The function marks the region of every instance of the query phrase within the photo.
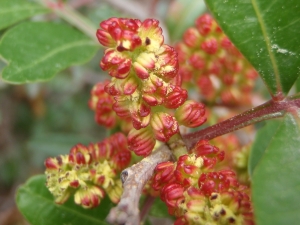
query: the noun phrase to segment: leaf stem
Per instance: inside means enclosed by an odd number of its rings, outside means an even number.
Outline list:
[[[242,113],[224,121],[214,125],[192,133],[187,134],[183,136],[184,141],[189,149],[190,149],[200,140],[206,139],[209,140],[214,138],[237,130],[252,124],[266,120],[281,117],[287,112],[289,108],[294,107],[300,108],[300,102],[299,95],[294,95],[280,101],[271,100],[261,105],[246,111]]]
[[[38,3],[46,7],[51,9],[55,14],[69,23],[78,29],[92,39],[96,44],[100,46],[100,45],[96,37],[96,32],[97,28],[92,24],[93,23],[66,4],[62,3],[61,3],[55,7],[51,6],[50,7],[49,1],[45,0],[36,0]]]

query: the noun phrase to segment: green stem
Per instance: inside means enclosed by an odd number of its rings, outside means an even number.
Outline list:
[[[100,45],[96,37],[96,32],[97,28],[93,25],[91,21],[90,21],[85,17],[80,14],[75,10],[70,7],[66,4],[64,4],[60,7],[49,7],[49,4],[44,0],[36,0],[37,2],[38,3],[46,7],[51,9],[55,14],[69,23],[81,31],[93,40],[96,44],[100,46]]]
[[[177,159],[181,156],[189,153],[188,152],[185,142],[184,142],[182,137],[180,133],[176,133],[178,134],[173,135],[167,143],[168,146],[171,151],[176,158]]]

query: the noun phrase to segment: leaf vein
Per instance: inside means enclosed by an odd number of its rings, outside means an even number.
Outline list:
[[[0,10],[0,14],[3,14],[1,15],[13,12],[15,13],[17,12],[31,10],[38,10],[40,9],[47,10],[40,7],[36,6],[32,7],[17,7],[9,9],[4,10]]]
[[[102,221],[92,217],[87,216],[87,215],[77,211],[64,206],[65,205],[60,205],[58,206],[62,208],[67,211],[68,211],[77,215],[79,215],[83,218],[87,218],[88,220],[97,222],[98,224],[103,225]],[[41,195],[37,195],[36,193],[31,191],[30,188],[24,187],[23,186],[23,190],[29,194],[31,194],[31,195],[36,197],[42,199],[47,202],[48,202],[52,203],[50,204],[56,207],[57,205],[54,203],[55,202]]]
[[[89,41],[83,40],[85,41],[80,40],[82,41],[78,41],[64,45],[61,46],[49,52],[43,56],[24,67],[22,67],[15,72],[14,75],[19,74],[19,73],[27,70],[30,69],[35,66],[44,61],[45,61],[55,55],[59,53],[74,47],[78,47],[88,45],[94,45],[94,43]]]
[[[252,5],[257,16],[259,24],[261,28],[262,32],[270,58],[274,73],[277,87],[277,92],[282,92],[282,88],[281,86],[280,79],[279,70],[277,66],[277,62],[275,57],[272,51],[272,49],[269,36],[267,31],[265,23],[261,14],[261,12],[257,3],[257,0],[251,0]]]

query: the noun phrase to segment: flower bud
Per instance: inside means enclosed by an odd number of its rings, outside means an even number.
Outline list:
[[[209,34],[216,25],[213,19],[210,15],[206,14],[203,15],[196,19],[195,23],[198,30],[201,35],[205,36]]]
[[[157,76],[161,77],[164,81],[168,82],[176,76],[178,72],[178,66],[179,68],[177,57],[177,53],[174,48],[171,47],[167,45],[163,45],[156,53],[157,58],[158,57],[156,65],[156,69],[157,68],[154,72]]]
[[[206,121],[204,105],[193,100],[188,100],[181,106],[176,110],[175,115],[176,118],[179,124],[189,127],[197,127],[201,125]]]
[[[157,191],[161,190],[163,186],[169,183],[174,183],[176,180],[174,176],[175,166],[173,162],[169,162],[170,161],[166,162],[160,163],[156,166],[155,171],[155,173],[153,177],[152,184],[153,189]]]
[[[184,200],[184,196],[183,195],[184,189],[180,184],[176,183],[173,183],[165,185],[161,192],[161,199],[165,202],[168,207],[178,207],[181,202],[182,201]]]
[[[203,158],[204,162],[204,167],[209,168],[207,169],[213,168],[216,164],[218,162],[224,161],[225,153],[224,151],[220,151],[219,148],[209,144],[210,143],[206,140],[202,140],[198,142],[192,150],[198,157],[200,156]]]
[[[109,49],[109,50],[105,52],[105,54],[100,63],[100,67],[105,71],[108,71],[109,75],[116,78],[123,79],[127,77],[130,71],[131,65],[131,60],[127,58],[124,57],[124,56],[112,49]]]
[[[97,207],[100,203],[101,199],[103,198],[105,193],[104,192],[101,188],[94,186],[89,186],[85,189],[82,189],[76,192],[74,197],[75,203],[84,207],[85,208],[92,208]]]
[[[78,164],[88,164],[92,162],[91,156],[87,147],[81,144],[78,144],[71,148],[69,156],[69,161]]]
[[[171,109],[175,109],[182,105],[186,100],[188,96],[188,94],[186,90],[181,88],[178,86],[171,86],[171,87],[173,90],[169,92],[166,96],[164,100],[164,106],[167,108]]]
[[[196,157],[195,153],[190,155],[183,155],[179,157],[174,175],[176,178],[177,182],[180,182],[184,187],[188,187],[193,185],[196,184],[201,173],[202,172],[203,160],[201,157]]]
[[[163,142],[167,142],[173,135],[179,132],[178,124],[175,118],[166,113],[160,112],[162,113],[155,113],[152,117],[151,121],[151,125],[153,129],[154,134],[156,139]]]
[[[130,150],[134,151],[136,155],[142,156],[146,156],[150,154],[155,145],[156,142],[152,132],[149,128],[143,128],[139,130],[132,129],[129,133],[128,136],[128,146]]]
[[[198,181],[198,185],[200,189],[206,196],[210,196],[213,192],[221,193],[229,190],[229,188],[236,187],[238,186],[237,183],[236,177],[234,172],[229,170],[222,170],[224,171],[214,172],[204,173],[200,176]]]
[[[143,21],[140,27],[139,35],[142,41],[143,45],[145,45],[148,51],[153,52],[158,50],[162,45],[164,40],[161,27],[159,27],[159,21],[154,19],[145,19],[147,20]]]

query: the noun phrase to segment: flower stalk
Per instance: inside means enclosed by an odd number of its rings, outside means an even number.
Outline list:
[[[210,140],[214,138],[240,129],[253,124],[266,120],[277,118],[284,116],[287,111],[292,107],[300,108],[300,102],[299,95],[294,95],[280,101],[271,100],[261,105],[246,111],[231,118],[224,121],[198,131],[184,135],[183,138],[188,148],[191,149],[198,141],[203,139]]]

